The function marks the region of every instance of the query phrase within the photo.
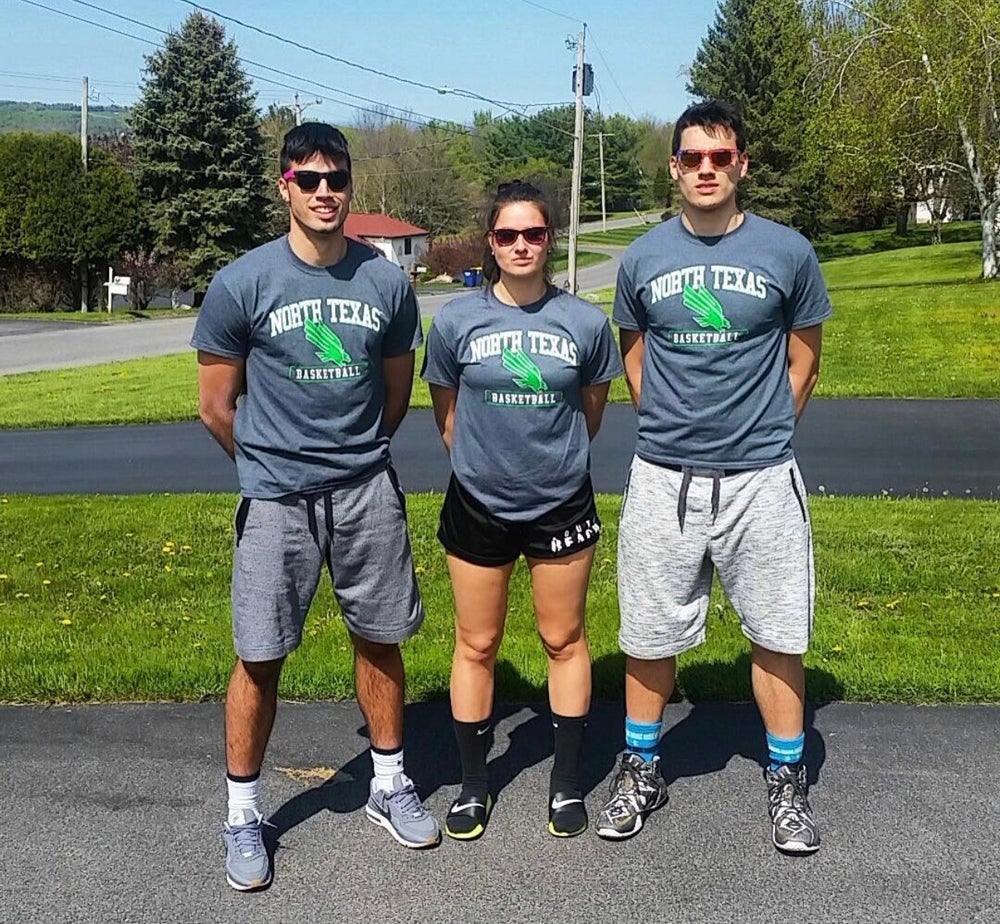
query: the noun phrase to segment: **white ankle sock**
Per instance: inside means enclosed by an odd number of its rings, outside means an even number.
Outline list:
[[[374,772],[374,778],[372,782],[372,790],[382,790],[390,793],[394,788],[393,783],[394,775],[404,773],[403,749],[390,753],[379,753],[372,747],[371,754]]]
[[[240,825],[247,824],[263,816],[260,810],[261,796],[260,777],[248,782],[238,782],[231,779],[227,776],[226,780],[228,795],[228,824],[233,825]]]

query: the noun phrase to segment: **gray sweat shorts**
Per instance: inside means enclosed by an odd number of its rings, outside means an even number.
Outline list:
[[[704,469],[677,470],[653,464],[635,456],[630,469],[619,528],[618,588],[621,617],[619,643],[624,653],[645,660],[673,656],[704,642],[711,585],[714,571],[740,619],[743,633],[755,644],[777,653],[804,654],[812,634],[815,588],[812,538],[805,487],[794,459],[762,469],[727,474]]]
[[[365,481],[312,494],[292,495],[277,499],[241,498],[236,511],[232,606],[234,645],[240,659],[251,662],[282,658],[300,645],[305,618],[319,582],[323,564],[328,568],[343,617],[351,633],[376,643],[397,643],[415,634],[425,617],[415,575],[405,514],[405,498],[391,466]]]

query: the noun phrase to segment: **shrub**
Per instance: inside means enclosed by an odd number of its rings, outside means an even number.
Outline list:
[[[434,276],[445,274],[452,276],[460,274],[463,270],[481,265],[484,248],[484,242],[480,232],[468,232],[464,234],[436,238],[422,259]]]
[[[24,261],[4,260],[0,266],[0,313],[19,313],[64,310],[70,308],[73,302],[72,279],[70,274],[52,268],[34,267]]]

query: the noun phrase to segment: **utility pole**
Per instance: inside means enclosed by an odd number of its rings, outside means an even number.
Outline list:
[[[601,194],[602,220],[602,231],[607,232],[606,209],[605,184],[605,169],[604,160],[603,137],[612,137],[614,133],[598,132],[599,146],[600,168]]]
[[[584,23],[577,42],[577,65],[575,71],[575,117],[570,219],[568,254],[568,275],[569,291],[574,295],[577,291],[577,242],[579,230],[582,166],[584,116],[583,101],[585,82],[585,66],[584,61],[586,24]]]
[[[294,108],[295,114],[296,126],[302,125],[302,114],[305,109],[314,104],[318,105],[322,103],[322,99],[318,98],[308,102],[299,104],[299,94],[297,91],[294,95],[294,102],[292,108]]]
[[[81,151],[83,172],[86,173],[88,169],[88,118],[89,78],[85,75],[82,79],[81,126]],[[88,278],[89,268],[85,260],[81,268],[81,301],[80,310],[85,314],[88,310]]]

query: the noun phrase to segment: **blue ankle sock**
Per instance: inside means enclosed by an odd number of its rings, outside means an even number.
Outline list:
[[[639,755],[645,761],[649,761],[657,754],[657,750],[662,731],[663,721],[652,723],[642,723],[626,717],[625,730],[626,751]]]
[[[770,767],[772,771],[777,770],[783,763],[795,767],[801,762],[804,748],[805,736],[804,732],[794,738],[782,739],[767,732],[766,737]]]

